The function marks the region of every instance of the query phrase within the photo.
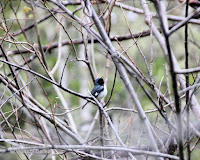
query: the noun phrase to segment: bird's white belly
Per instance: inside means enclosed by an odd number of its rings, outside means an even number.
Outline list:
[[[106,86],[104,86],[104,90],[102,92],[101,91],[97,97],[98,100],[100,100],[106,96],[107,94],[107,90]]]

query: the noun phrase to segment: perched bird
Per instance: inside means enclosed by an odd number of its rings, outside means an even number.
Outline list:
[[[94,87],[91,92],[92,95],[99,100],[100,100],[106,96],[107,94],[107,89],[104,82],[103,78],[97,78],[95,81]]]
[[[96,99],[100,100],[104,98],[107,94],[107,90],[106,86],[102,77],[100,78],[98,78],[95,80],[94,87],[91,92],[91,93]],[[82,108],[84,108],[87,104],[89,102],[86,102],[85,106],[84,104]]]

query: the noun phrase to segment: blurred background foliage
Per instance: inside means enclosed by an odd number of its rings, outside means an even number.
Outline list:
[[[76,92],[88,95],[93,86],[93,82],[86,64],[81,61],[77,61],[76,57],[71,45],[64,45],[61,49],[61,59],[58,68],[53,76],[58,83],[64,68],[64,74],[62,82],[63,86]],[[34,23],[34,19],[38,20],[49,14],[48,10],[34,5],[34,12],[31,5],[21,0],[5,0],[1,2],[4,7],[4,14],[0,14],[1,24],[0,34],[1,40],[5,34],[2,25],[7,25],[7,28],[11,28],[9,32],[11,35],[18,32],[23,28]],[[166,97],[170,99],[167,88],[167,74],[171,87],[171,80],[168,71],[169,68],[165,57],[155,37],[145,36],[136,39],[138,45],[144,55],[149,68],[151,60],[151,46],[153,54],[153,79],[155,84]],[[110,36],[126,35],[130,34],[126,21],[123,15],[124,12],[132,33],[140,33],[150,29],[145,23],[144,15],[125,10],[115,6],[111,15],[111,29]],[[95,64],[96,71],[95,76],[102,76],[107,79],[108,95],[104,100],[107,101],[112,87],[115,70],[115,66],[111,61],[108,67],[108,75],[106,75],[106,67],[108,64],[107,52],[99,43],[87,43],[87,50],[93,69]],[[49,110],[55,109],[57,113],[61,113],[65,111],[60,100],[51,83],[39,78],[40,84],[35,80],[28,86],[28,90],[35,99]],[[131,112],[118,112],[110,111],[109,113],[118,128],[119,133],[123,131],[122,137],[128,141],[130,146],[136,142],[138,137],[130,134],[145,134],[145,131],[141,131],[143,124],[134,122],[140,121],[137,115]],[[3,42],[3,46],[6,52],[12,60],[14,62],[19,65],[23,64],[24,60],[34,55],[31,52],[15,54],[13,52],[26,49],[23,47],[31,48],[27,43],[38,45],[38,37],[34,27],[24,33],[13,37],[13,41],[20,42],[26,42],[23,46],[19,44],[15,45],[5,41]],[[63,41],[70,39],[52,16],[43,22],[38,24],[39,35],[43,46],[46,45],[51,47],[51,44],[59,41],[59,35]],[[189,60],[190,67],[195,67],[199,66],[200,55],[199,53],[200,29],[199,24],[189,24]],[[134,108],[134,105],[118,74],[112,98],[108,107]],[[174,53],[181,68],[184,68],[185,59],[184,38],[184,26],[170,37],[170,42]],[[124,49],[130,48],[126,51],[137,66],[148,79],[150,78],[146,68],[144,59],[135,44],[133,39],[127,39],[120,42]],[[86,113],[93,117],[97,109],[94,105],[89,104],[84,110],[80,109],[73,112],[72,113],[79,131],[83,136],[87,131],[87,125],[91,123],[92,118],[84,119],[82,115]],[[54,16],[60,20],[69,34],[72,40],[83,39],[80,30],[87,36],[82,27],[72,20],[66,15],[58,13]],[[147,111],[155,108],[141,88],[135,80],[131,77],[131,81],[135,89],[144,110]],[[61,91],[70,109],[74,109],[82,105],[86,102],[78,97],[61,90]],[[58,47],[45,52],[46,61],[50,70],[54,67],[58,58]],[[168,130],[163,119],[155,112],[147,115],[151,122],[156,125],[161,126],[163,130]],[[12,107],[20,104],[14,96],[1,108],[7,117],[12,110]],[[33,129],[35,128],[35,123],[26,123],[27,114],[21,112],[22,116],[22,120],[20,120],[20,126],[25,130],[27,130],[34,135]],[[29,63],[32,70],[48,77],[37,57]],[[136,0],[119,1],[129,6],[142,9],[140,1]],[[168,14],[183,17],[185,12],[185,5],[181,6]],[[84,58],[85,50],[83,44],[74,44],[80,59]],[[20,76],[27,84],[34,76],[24,71],[20,71]],[[5,100],[13,94],[9,90],[5,90],[5,85],[0,82],[0,93],[6,92],[3,99]],[[107,7],[107,3],[101,3],[93,6],[98,13]],[[179,2],[171,0],[168,3],[167,10],[172,10]],[[11,73],[7,65],[3,65],[0,69],[5,75]],[[74,14],[81,18],[86,21],[86,17],[81,9]],[[199,153],[198,146],[192,154],[192,159],[197,160]],[[16,117],[13,113],[9,119],[9,121],[12,125],[16,125]],[[67,8],[72,12],[81,6],[79,5],[68,5]],[[155,93],[145,84],[144,85],[154,99],[157,100]],[[113,44],[119,52],[124,52],[115,40]],[[197,74],[190,75],[190,84],[194,83]],[[148,5],[151,11],[155,12],[154,4],[148,1]],[[97,125],[91,139],[95,138],[99,133]],[[155,127],[156,132],[161,136],[164,132]],[[159,29],[159,22],[157,18],[152,19]],[[150,143],[145,135],[142,144]],[[7,159],[17,159],[11,153]],[[50,8],[55,6],[50,3],[45,4]],[[169,25],[177,23],[177,21],[169,21]],[[65,69],[64,66],[68,56],[70,56]],[[0,155],[0,159],[6,159],[5,156]],[[167,107],[165,112],[172,112]],[[124,128],[130,120],[129,127]],[[192,144],[196,142],[196,140],[192,140]],[[16,10],[16,15],[12,12]],[[66,119],[64,115],[61,119]],[[7,133],[11,132],[8,128]],[[6,145],[4,142],[0,145]],[[190,12],[194,9],[190,8]],[[6,20],[6,24],[2,21]],[[14,78],[9,76],[11,80]],[[92,38],[88,35],[89,39]],[[3,121],[1,116],[0,120]]]

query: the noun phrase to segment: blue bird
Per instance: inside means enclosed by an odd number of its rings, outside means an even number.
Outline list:
[[[94,97],[100,101],[102,99],[107,95],[107,90],[106,86],[102,77],[101,78],[97,78],[95,81],[94,87],[91,92],[91,93]],[[89,102],[86,102],[85,106],[84,104],[82,108],[84,108],[87,104]]]
[[[106,96],[107,94],[107,89],[104,82],[103,78],[98,78],[95,80],[95,84],[94,87],[91,92],[92,95],[99,100],[100,100]]]

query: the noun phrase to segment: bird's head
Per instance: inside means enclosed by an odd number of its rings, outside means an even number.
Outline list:
[[[104,81],[102,77],[100,77],[95,80],[95,85],[98,85],[96,84],[103,86],[104,85]]]

